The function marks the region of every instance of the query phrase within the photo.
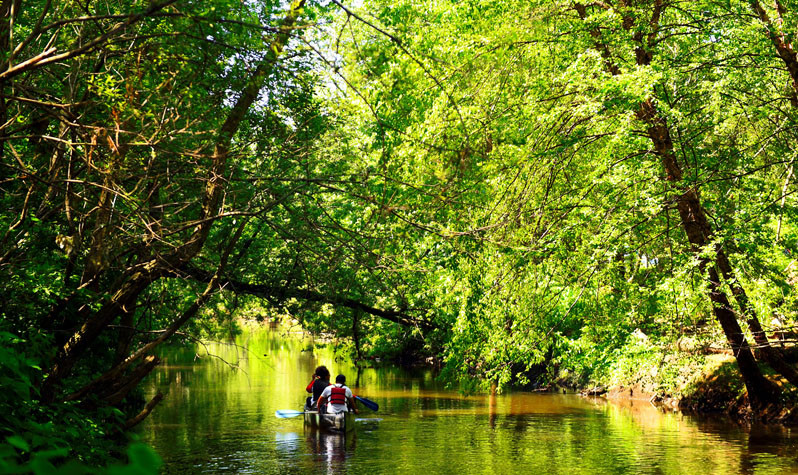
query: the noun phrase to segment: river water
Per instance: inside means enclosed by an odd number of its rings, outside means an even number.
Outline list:
[[[336,359],[331,348],[314,349],[310,340],[283,330],[251,329],[231,343],[216,343],[194,348],[169,348],[163,351],[164,364],[144,383],[148,396],[161,389],[168,396],[138,430],[142,439],[159,451],[165,462],[164,473],[343,473],[362,474],[513,473],[686,473],[695,475],[713,473],[798,473],[798,434],[784,427],[744,427],[718,417],[692,417],[676,413],[664,413],[644,401],[628,401],[622,404],[564,394],[516,393],[462,397],[456,390],[446,390],[429,371],[408,371],[395,368],[364,369],[359,376],[349,362]],[[324,363],[334,375],[342,371],[356,394],[380,403],[376,414],[361,406],[356,432],[347,436],[314,432],[304,427],[302,418],[279,419],[274,416],[277,409],[300,409],[313,368]]]

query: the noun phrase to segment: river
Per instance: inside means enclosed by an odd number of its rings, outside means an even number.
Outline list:
[[[687,473],[695,475],[713,473],[798,473],[798,435],[784,427],[744,427],[718,417],[696,417],[658,410],[645,401],[627,401],[621,404],[574,395],[518,392],[464,397],[455,390],[444,389],[429,370],[409,371],[396,368],[364,369],[359,376],[350,362],[336,358],[331,348],[314,349],[311,340],[282,329],[247,329],[234,343],[214,343],[193,348],[166,348],[163,352],[164,363],[145,383],[145,391],[151,396],[160,389],[168,396],[138,429],[141,439],[155,448],[165,461],[163,473],[341,473],[364,474],[511,473]],[[380,403],[376,414],[361,406],[356,432],[347,437],[305,430],[302,418],[276,419],[275,409],[300,409],[314,367],[324,363],[334,375],[342,371],[356,394]]]

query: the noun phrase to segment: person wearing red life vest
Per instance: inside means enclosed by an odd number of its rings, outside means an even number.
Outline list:
[[[335,413],[346,412],[350,410],[356,414],[358,413],[352,391],[345,384],[346,379],[344,375],[340,374],[336,378],[336,384],[325,388],[320,397],[318,406],[320,409],[326,406],[326,413]]]

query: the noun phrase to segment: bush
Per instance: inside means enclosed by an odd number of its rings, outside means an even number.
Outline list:
[[[121,458],[120,448],[126,443],[123,435],[113,433],[123,415],[118,409],[106,408],[90,413],[71,403],[40,404],[37,382],[41,379],[41,369],[32,354],[36,354],[36,344],[24,340],[11,333],[0,331],[0,394],[0,473],[69,474],[99,473],[116,474],[143,474],[156,473],[161,464],[160,458],[152,449],[141,443],[133,442],[127,448],[126,454],[127,464],[114,463]]]

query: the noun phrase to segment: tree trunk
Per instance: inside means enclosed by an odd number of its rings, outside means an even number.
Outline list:
[[[793,92],[793,97],[798,91],[798,55],[793,47],[791,35],[785,33],[780,26],[775,24],[769,16],[764,8],[758,0],[750,0],[750,4],[755,14],[763,24],[767,30],[771,41],[777,53],[784,63],[791,79],[791,85]],[[786,10],[779,0],[776,0],[777,12],[779,17],[785,14]],[[798,105],[793,100],[793,106]]]
[[[353,342],[355,346],[357,365],[362,361],[362,357],[360,341],[359,328],[358,329],[361,310],[355,308],[352,312],[352,322]]]
[[[659,157],[667,175],[666,179],[677,193],[676,203],[681,223],[694,253],[698,253],[711,242],[712,231],[700,201],[697,190],[682,184],[683,174],[676,157],[673,141],[666,120],[658,113],[653,97],[640,103],[636,118],[646,124],[646,133]],[[709,297],[713,305],[713,313],[724,331],[727,341],[733,350],[749,395],[749,401],[753,409],[759,409],[777,400],[780,393],[776,385],[765,378],[757,364],[752,351],[744,335],[726,295],[723,291],[717,270],[707,258],[701,258],[702,269],[706,270],[709,280]],[[632,39],[635,44],[635,59],[638,66],[649,66],[653,56],[653,49],[664,4],[661,0],[655,0],[652,5],[651,16],[645,27],[634,28],[637,19],[628,15],[623,18],[623,28],[632,32]],[[594,40],[595,48],[601,53],[608,71],[614,75],[620,74],[620,69],[611,59],[610,49],[602,40],[599,28],[592,28],[590,33]],[[581,19],[585,20],[587,15],[586,5],[576,4],[575,8]]]
[[[51,368],[46,374],[42,387],[42,400],[51,401],[55,396],[55,389],[69,373],[82,355],[108,325],[128,306],[133,305],[140,294],[153,282],[171,270],[183,267],[201,251],[218,214],[223,191],[226,165],[233,137],[239,128],[246,113],[257,98],[260,90],[273,69],[279,56],[288,42],[290,33],[306,0],[295,0],[269,47],[265,58],[250,76],[246,86],[229,112],[223,124],[217,132],[213,150],[212,162],[202,200],[203,205],[199,222],[191,236],[170,256],[160,256],[138,264],[129,269],[118,282],[122,282],[111,293],[111,297],[100,309],[89,317],[78,331],[74,333],[57,353]]]
[[[60,384],[61,380],[69,374],[74,366],[85,351],[96,339],[107,326],[122,312],[126,305],[132,305],[144,289],[158,278],[163,271],[157,268],[157,263],[153,260],[140,265],[130,272],[122,285],[116,290],[111,298],[96,312],[89,317],[77,332],[73,334],[57,353],[51,368],[46,374],[41,390],[43,401],[48,402],[54,399],[56,386]]]
[[[677,161],[667,122],[658,113],[652,99],[642,103],[636,117],[648,125],[646,132],[660,158],[667,175],[667,179],[680,193],[676,199],[676,205],[681,219],[681,223],[694,253],[698,253],[711,243],[712,230],[702,206],[697,191],[682,184],[683,174]],[[748,391],[752,407],[759,408],[775,401],[778,395],[778,388],[763,376],[740,326],[726,294],[722,289],[719,276],[713,262],[706,258],[701,258],[701,267],[707,270],[709,279],[709,297],[713,304],[713,313],[720,324],[730,346],[733,350]],[[718,254],[725,256],[719,249]]]
[[[785,361],[782,352],[770,345],[769,341],[753,308],[750,307],[746,293],[736,279],[727,257],[723,251],[718,250],[718,264],[738,303],[742,312],[748,319],[748,325],[763,357],[769,364],[792,384],[798,388],[798,370]],[[791,80],[791,105],[794,110],[798,110],[798,56],[789,35],[785,34],[783,30],[783,16],[787,13],[785,7],[779,0],[775,1],[778,20],[778,24],[774,23],[758,0],[750,0],[750,4],[754,12],[768,31],[769,37],[777,53],[784,63]],[[782,209],[785,201],[787,185],[793,172],[793,165],[791,161],[787,178],[782,191]],[[776,239],[778,241],[781,230],[782,219],[780,214]]]
[[[731,289],[742,315],[746,317],[747,324],[757,346],[757,351],[767,363],[793,385],[798,387],[798,371],[784,359],[782,352],[771,345],[754,309],[750,305],[747,295],[744,289],[737,280],[730,263],[723,249],[718,249],[716,262],[727,284]]]

